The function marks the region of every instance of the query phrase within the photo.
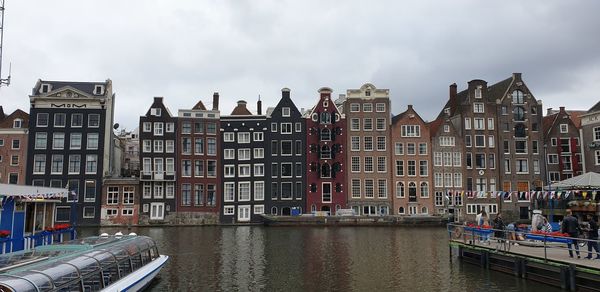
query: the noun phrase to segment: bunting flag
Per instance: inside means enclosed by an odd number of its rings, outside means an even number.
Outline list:
[[[583,199],[586,199],[587,197],[587,192],[585,191],[582,192]]]

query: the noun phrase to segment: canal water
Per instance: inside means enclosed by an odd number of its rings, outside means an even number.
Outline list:
[[[150,291],[487,291],[558,291],[557,289],[540,283],[519,279],[503,273],[486,271],[470,264],[462,263],[455,257],[450,257],[445,228],[361,227],[275,227],[247,226],[225,227],[210,226],[206,227],[142,227],[129,230],[114,228],[88,228],[80,231],[79,236],[97,235],[101,232],[134,232],[154,238],[158,245],[160,253],[170,255],[170,260],[158,279],[153,282]]]

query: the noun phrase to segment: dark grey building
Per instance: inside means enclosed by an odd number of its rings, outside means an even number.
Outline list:
[[[140,200],[141,208],[139,219],[140,224],[145,224],[151,221],[169,221],[171,213],[175,211],[176,202],[175,195],[176,189],[175,184],[177,168],[176,164],[177,150],[179,146],[176,137],[177,118],[173,116],[163,102],[163,97],[155,97],[152,105],[145,115],[140,117],[139,131],[140,149],[140,161],[141,165],[140,178],[142,196]]]
[[[72,222],[77,221],[79,225],[98,225],[100,221],[102,177],[111,175],[114,170],[112,163],[112,138],[113,112],[115,97],[113,93],[111,80],[100,82],[71,82],[38,80],[30,96],[29,142],[26,176],[26,183],[39,186],[67,187],[76,193],[61,204],[57,204],[54,214],[56,222]]]
[[[239,100],[237,106],[229,116],[221,116],[220,123],[221,128],[222,162],[222,207],[219,220],[223,223],[248,223],[261,221],[261,214],[265,214],[265,208],[268,186],[270,186],[270,159],[267,159],[268,153],[265,149],[270,140],[266,116],[261,114],[261,102],[258,100],[257,108],[258,115],[254,115],[247,109],[245,101]]]
[[[305,120],[291,99],[289,88],[283,88],[281,99],[275,108],[267,109],[267,122],[269,129],[268,154],[264,163],[271,163],[271,178],[270,195],[266,200],[266,208],[268,213],[275,215],[291,215],[294,208],[300,213],[305,212],[306,186],[306,158],[304,154],[306,145],[306,137]]]

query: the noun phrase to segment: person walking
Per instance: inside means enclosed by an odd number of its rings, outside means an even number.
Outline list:
[[[577,240],[579,233],[579,224],[577,218],[572,215],[572,211],[567,208],[564,220],[563,219],[562,225],[561,232],[569,234],[570,239],[568,244],[569,256],[573,259],[573,254],[572,245],[574,245],[576,250],[577,258],[580,258],[579,245],[577,244]]]
[[[598,225],[591,214],[588,214],[587,217],[589,225],[589,229],[587,230],[588,234],[588,239],[591,241],[588,241],[588,254],[586,258],[587,259],[592,259],[592,250],[595,250],[597,255],[594,259],[600,259],[600,254],[598,246]]]

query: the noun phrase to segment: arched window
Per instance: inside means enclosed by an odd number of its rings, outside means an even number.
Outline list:
[[[329,164],[328,163],[324,163],[321,167],[321,177],[323,178],[327,178],[331,177],[331,169]]]
[[[516,121],[524,121],[525,119],[525,112],[523,107],[518,106],[514,108],[513,113],[513,119]]]
[[[321,131],[321,136],[320,134],[321,141],[331,141],[331,131],[329,129],[325,128],[324,127]]]
[[[321,159],[331,159],[331,150],[329,146],[327,145],[323,145],[321,148],[321,150],[320,155]]]
[[[424,206],[421,208],[421,214],[428,214],[428,208]]]
[[[421,182],[420,187],[420,195],[422,198],[426,198],[429,197],[429,190],[428,183],[426,182]]]
[[[517,124],[516,124],[514,128],[515,132],[515,137],[526,137],[526,134],[525,125],[521,123]]]
[[[524,102],[524,96],[523,92],[519,90],[516,90],[512,92],[512,96],[513,104],[523,104]]]
[[[313,204],[311,206],[311,212],[316,212],[317,208],[316,210],[316,206],[317,205]]]
[[[398,214],[405,214],[405,210],[404,207],[399,207],[398,212]]]
[[[321,115],[321,119],[320,123],[323,124],[331,124],[331,114],[328,112],[322,112]]]
[[[277,215],[277,210],[278,212],[277,207],[273,206],[275,207],[272,207],[271,212],[272,215]]]
[[[403,182],[397,182],[396,185],[396,197],[399,198],[404,198],[405,194],[404,186],[405,188],[405,186]]]

